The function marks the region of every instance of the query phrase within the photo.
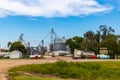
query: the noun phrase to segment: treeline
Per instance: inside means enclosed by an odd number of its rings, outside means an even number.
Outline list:
[[[83,37],[77,36],[73,36],[75,37],[66,40],[66,44],[69,45],[71,52],[72,53],[74,52],[74,48],[75,49],[86,51],[93,51],[97,54],[99,54],[99,49],[102,47],[106,47],[108,50],[108,54],[109,54],[111,58],[115,58],[115,55],[119,55],[120,53],[120,39],[119,41],[120,35],[116,35],[115,32],[115,30],[111,27],[109,27],[105,25],[100,25],[99,28],[100,29],[95,32],[91,31],[86,31],[88,32],[84,33]]]

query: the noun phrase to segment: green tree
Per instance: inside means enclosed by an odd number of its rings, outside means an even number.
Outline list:
[[[107,38],[100,43],[99,44],[99,48],[102,47],[106,47],[108,50],[108,54],[109,54],[111,58],[115,58],[115,55],[119,54],[118,53],[118,45],[115,38]]]
[[[74,48],[75,49],[81,50],[82,48],[82,44],[83,38],[78,36],[76,36],[72,38],[66,40],[66,44],[69,45],[71,52],[72,54],[74,52]]]
[[[10,47],[12,43],[13,42],[8,42],[7,46]]]
[[[104,40],[106,38],[107,34],[107,30],[108,32],[107,27],[106,25],[100,25],[99,29],[101,34],[101,39]]]
[[[120,37],[120,35],[115,35],[114,32],[115,34],[115,30],[111,27],[109,27],[105,25],[100,25],[99,28],[100,29],[95,32],[97,33],[95,33],[92,31],[88,31],[85,33],[83,38],[78,36],[76,36],[67,40],[66,43],[66,44],[70,46],[71,51],[73,54],[74,49],[82,50],[87,51],[93,51],[97,54],[99,54],[99,50],[101,47],[105,47],[109,49],[107,50],[110,52],[108,52],[111,57],[111,58],[115,58],[115,55],[120,55],[120,39],[118,42],[118,40]]]
[[[95,38],[95,33],[92,31],[87,31],[84,35],[83,48],[83,50],[88,51],[94,51],[94,47],[97,43],[96,39]]]
[[[97,30],[97,33],[95,35],[95,37],[94,37],[98,44],[100,42],[100,38],[101,34],[100,36],[100,31]]]
[[[12,43],[10,42],[8,42],[9,51],[11,52],[12,51],[17,50],[21,51],[25,56],[27,50],[26,49],[24,45],[22,45],[22,43],[18,41],[16,41]]]
[[[111,28],[113,27],[109,27],[105,25],[100,25],[99,30],[100,30],[101,40],[103,40],[107,38],[114,37],[115,30],[113,29]]]

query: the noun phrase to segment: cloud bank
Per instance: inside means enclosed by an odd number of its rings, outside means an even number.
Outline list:
[[[48,18],[55,17],[62,17],[73,16],[88,15],[98,13],[106,12],[112,10],[112,7],[107,5],[103,5],[99,4],[96,0],[0,0],[0,17],[10,16],[14,16],[18,15],[23,16],[38,17],[38,16],[43,17],[50,17]]]

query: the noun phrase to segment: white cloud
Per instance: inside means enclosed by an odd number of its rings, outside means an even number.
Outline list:
[[[103,5],[99,4],[96,0],[0,0],[0,17],[2,17],[10,15],[14,16],[15,15],[34,16],[33,17],[41,16],[44,17],[59,17],[74,16],[87,15],[97,13],[104,12],[112,10],[112,7],[111,6]]]

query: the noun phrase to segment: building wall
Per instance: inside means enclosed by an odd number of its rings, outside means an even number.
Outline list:
[[[21,58],[22,57],[22,53],[18,51],[14,51],[10,53],[9,52],[10,58]]]
[[[14,54],[10,53],[10,58],[21,58],[22,56],[23,55],[18,53]]]

